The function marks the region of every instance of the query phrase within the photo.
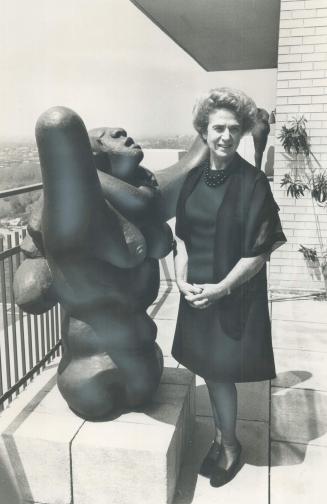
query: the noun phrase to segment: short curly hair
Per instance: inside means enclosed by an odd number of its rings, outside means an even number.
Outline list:
[[[252,130],[256,121],[257,109],[255,102],[243,92],[239,90],[226,87],[211,89],[207,94],[199,98],[194,107],[193,112],[193,126],[202,138],[207,131],[209,120],[209,114],[215,110],[222,108],[229,109],[234,112],[237,118],[240,122],[242,126],[242,133],[244,134]]]

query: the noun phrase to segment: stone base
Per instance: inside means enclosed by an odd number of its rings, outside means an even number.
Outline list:
[[[56,386],[56,366],[52,366],[37,377],[0,417],[0,478],[1,500],[7,504],[39,503],[46,504],[108,504],[147,504],[166,504],[172,501],[182,459],[192,433],[195,413],[194,396],[194,376],[186,370],[166,368],[159,388],[151,403],[137,412],[130,412],[108,422],[87,422],[74,415],[60,395]]]

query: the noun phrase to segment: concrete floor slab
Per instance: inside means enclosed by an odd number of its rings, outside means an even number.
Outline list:
[[[171,356],[172,344],[176,324],[176,320],[170,319],[161,319],[156,317],[154,320],[156,324],[158,329],[157,338],[156,340],[162,350],[164,356]],[[160,311],[157,315],[159,316]]]
[[[213,428],[209,418],[198,416],[194,433],[192,444],[185,456],[185,462],[182,468],[175,495],[174,504],[206,504],[218,502],[225,502],[229,504],[263,504],[267,502],[268,496],[268,424],[261,422],[251,422],[239,421],[237,428],[238,435],[243,447],[241,469],[233,480],[222,488],[211,488],[208,479],[197,474],[198,469],[208,449],[213,437]]]
[[[273,440],[308,444],[308,443],[321,446],[327,446],[327,393],[302,389],[280,388],[273,387],[271,399],[271,436]]]
[[[5,428],[5,424],[10,424],[24,408],[25,409],[30,411],[35,409],[35,408],[44,398],[50,390],[54,388],[56,383],[56,375],[58,362],[51,364],[31,381],[27,386],[17,397],[13,397],[13,401],[10,403],[9,407],[5,409],[5,414],[0,414],[0,429]]]
[[[37,413],[46,413],[52,415],[58,415],[62,417],[66,416],[70,417],[75,416],[70,409],[68,405],[62,396],[56,384],[47,394],[44,398],[34,410]]]
[[[273,442],[271,452],[271,504],[320,504],[326,500],[326,476],[327,454],[327,448],[290,443],[279,443]]]
[[[327,368],[326,364],[327,354],[323,354],[319,352],[312,352],[303,350],[285,349],[275,349],[274,353],[275,355],[276,368],[278,373],[276,379],[272,381],[273,385],[283,387],[301,388],[327,391]]]
[[[173,257],[173,253],[171,253],[159,262],[160,266],[160,278],[167,280],[174,280],[175,278],[174,261]],[[174,226],[174,223],[169,222],[171,223],[169,223],[173,230]]]
[[[268,422],[269,418],[269,381],[263,381],[265,382],[243,383],[237,384],[238,396],[238,419],[263,421]],[[196,409],[197,415],[208,416],[212,416],[212,412],[206,385],[203,379],[199,377],[196,377],[196,381],[197,385],[196,390]]]
[[[327,352],[327,311],[326,313],[326,323],[287,321],[275,319],[272,323],[273,344],[275,348],[285,348]]]
[[[170,292],[164,301],[160,306],[155,316],[156,319],[170,319],[175,321],[176,322],[179,304],[180,296],[179,294],[175,292]],[[158,298],[158,303],[160,300],[160,298]]]
[[[170,368],[177,368],[179,365],[178,361],[177,361],[172,357],[164,356],[164,366]]]
[[[273,301],[272,306],[272,319],[285,320],[293,320],[297,322],[307,322],[311,323],[314,322],[327,323],[327,300],[298,299],[289,299],[291,300],[279,301]]]
[[[159,297],[162,293],[166,293],[168,289],[169,291],[170,292],[179,294],[179,290],[175,282],[176,281],[169,280],[168,278],[167,282],[161,275],[159,290]]]
[[[162,385],[163,384],[188,385],[192,383],[195,379],[195,375],[191,372],[189,370],[183,369],[184,370],[178,369],[168,369],[164,368],[161,380]]]

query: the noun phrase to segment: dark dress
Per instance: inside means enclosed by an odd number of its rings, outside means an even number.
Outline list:
[[[199,166],[190,172],[182,188],[177,206],[176,221],[176,233],[185,243],[188,255],[188,282],[193,283],[216,283],[222,280],[242,257],[253,257],[270,251],[276,242],[285,242],[278,214],[278,207],[273,198],[269,183],[264,173],[258,170],[236,154],[229,168],[230,175],[224,184],[214,188],[206,185],[203,179],[204,165]],[[275,372],[267,294],[266,268],[265,267],[250,280],[207,308],[202,310],[191,308],[181,295],[172,353],[175,359],[192,371],[206,379],[237,382],[259,381],[274,378]]]

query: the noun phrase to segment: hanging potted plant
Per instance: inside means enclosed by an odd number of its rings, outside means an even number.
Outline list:
[[[327,173],[321,166],[311,150],[309,137],[306,130],[307,119],[302,115],[300,118],[293,118],[289,125],[283,125],[280,133],[278,137],[286,153],[290,156],[292,161],[292,168],[290,173],[285,173],[281,181],[281,187],[285,187],[287,195],[297,200],[306,195],[311,195],[315,216],[317,232],[321,254],[318,256],[316,249],[300,245],[299,249],[307,263],[311,268],[315,269],[319,266],[324,278],[326,291],[327,291],[327,258],[326,249],[323,243],[320,229],[319,218],[315,210],[315,203],[320,206],[327,206]],[[301,156],[304,162],[304,168],[299,162],[299,156]]]

